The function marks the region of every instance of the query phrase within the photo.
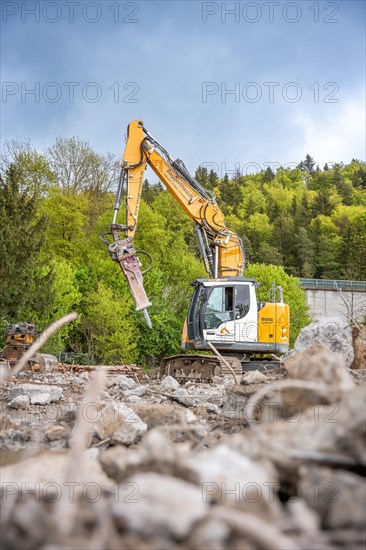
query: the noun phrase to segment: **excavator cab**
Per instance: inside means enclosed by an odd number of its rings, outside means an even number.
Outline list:
[[[288,306],[282,302],[274,303],[263,303],[258,301],[256,294],[258,284],[256,280],[237,276],[218,280],[206,279],[198,279],[193,283],[194,290],[187,318],[186,327],[183,332],[182,349],[209,349],[208,341],[213,343],[217,349],[224,351],[234,350],[248,354],[258,354],[279,352],[284,353],[288,348],[288,331],[289,315]],[[265,311],[265,317],[261,314]]]

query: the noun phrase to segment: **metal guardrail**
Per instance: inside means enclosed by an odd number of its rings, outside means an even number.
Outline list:
[[[313,279],[299,278],[300,286],[304,288],[314,288],[334,290],[340,289],[343,290],[348,290],[366,292],[366,281],[339,280],[317,279]]]

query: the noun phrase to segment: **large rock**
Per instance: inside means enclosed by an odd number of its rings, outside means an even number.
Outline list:
[[[16,409],[26,409],[30,403],[30,398],[26,395],[19,395],[7,403],[8,407]]]
[[[240,454],[223,443],[206,451],[202,452],[188,460],[188,465],[197,473],[202,489],[202,497],[204,502],[211,502],[240,507],[247,512],[266,518],[270,517],[274,519],[280,517],[280,507],[279,502],[270,490],[271,486],[278,481],[274,470],[268,462],[265,467]]]
[[[50,442],[55,441],[68,437],[70,431],[69,428],[59,425],[54,425],[47,429],[45,433],[45,439]]]
[[[169,375],[163,378],[160,384],[160,388],[162,391],[167,392],[175,390],[179,388],[180,386],[179,382],[171,376]]]
[[[142,385],[138,386],[136,386],[136,387],[130,390],[124,390],[123,394],[125,398],[132,396],[136,396],[140,397],[145,395],[147,393],[146,391],[146,387]]]
[[[223,550],[229,547],[227,544],[231,534],[231,529],[225,522],[218,519],[208,518],[199,524],[199,525],[195,530],[190,541],[190,548],[196,548],[202,550]]]
[[[118,375],[114,380],[114,385],[118,385],[121,389],[126,390],[132,389],[136,387],[137,384],[136,384],[135,380],[131,378],[124,375]]]
[[[147,426],[133,410],[122,403],[115,403],[111,404],[107,404],[101,411],[100,417],[96,424],[95,430],[98,437],[102,440],[110,438],[111,443],[121,443],[126,445],[130,445],[136,442],[147,430]]]
[[[9,403],[15,398],[22,395],[28,397],[30,401],[30,404],[39,405],[46,405],[52,402],[56,402],[60,400],[63,394],[62,388],[55,386],[44,384],[20,384],[15,386],[10,390],[8,398]]]
[[[194,525],[204,518],[208,510],[208,505],[202,501],[201,489],[185,481],[173,477],[155,473],[140,473],[128,479],[123,487],[129,486],[128,501],[120,499],[112,504],[112,514],[118,528],[126,527],[144,537],[171,536],[181,540],[188,536]]]
[[[25,489],[28,491],[34,490],[39,492],[40,496],[46,495],[46,491],[42,491],[44,487],[54,485],[58,492],[62,491],[62,494],[68,495],[72,488],[66,483],[75,481],[75,493],[81,493],[85,483],[98,483],[102,489],[109,490],[113,482],[105,473],[102,469],[98,459],[98,449],[89,449],[78,457],[81,462],[78,466],[79,473],[77,479],[65,480],[63,476],[70,467],[70,456],[68,453],[51,451],[41,453],[16,463],[5,466],[0,469],[0,477],[2,490],[9,494],[15,490],[20,491]]]
[[[266,376],[262,373],[258,371],[247,371],[242,377],[240,383],[244,385],[257,384],[265,383],[267,380]]]
[[[291,355],[302,352],[316,344],[323,343],[329,347],[331,351],[336,352],[341,354],[347,367],[350,367],[353,361],[354,355],[352,337],[352,331],[348,322],[339,317],[322,317],[301,330],[297,338],[293,349],[289,355]]]
[[[168,425],[185,424],[186,422],[186,409],[176,404],[154,404],[143,402],[135,405],[134,408],[136,412],[147,425],[149,429],[163,425]]]
[[[160,473],[178,477],[193,482],[197,481],[197,477],[187,463],[188,449],[179,447],[172,444],[160,428],[154,428],[145,435],[138,448],[133,450],[125,447],[119,446],[110,447],[100,453],[100,461],[103,468],[107,475],[120,482],[139,471],[146,471]]]
[[[323,527],[327,529],[360,528],[364,527],[366,500],[366,483],[365,479],[353,473],[324,467],[314,466],[302,466],[300,469],[301,480],[299,485],[301,494],[310,507],[316,511],[322,519]]]
[[[289,378],[313,381],[337,386],[341,390],[348,390],[353,388],[354,384],[351,376],[346,368],[342,355],[331,351],[327,345],[323,343],[319,343],[314,345],[307,349],[286,359],[284,365]]]
[[[286,460],[287,455],[298,451],[306,457],[309,453],[316,452],[332,455],[342,455],[358,464],[366,465],[366,451],[365,447],[366,425],[365,385],[360,385],[345,394],[341,401],[327,405],[317,405],[299,413],[292,419],[257,425],[256,432],[248,433],[245,437],[237,436],[230,444],[234,443],[237,450],[255,459],[270,455],[279,461]]]
[[[287,418],[299,414],[307,408],[320,404],[326,404],[334,402],[340,399],[344,393],[354,388],[355,384],[351,375],[345,365],[342,355],[331,351],[327,345],[320,343],[314,345],[302,352],[293,355],[285,360],[284,366],[287,372],[289,387],[282,388],[279,401],[282,417]],[[289,383],[294,380],[293,386]],[[305,382],[302,386],[301,381]]]
[[[237,424],[242,425],[245,420],[246,405],[249,395],[253,394],[253,389],[247,385],[229,385],[225,387],[223,399],[223,416],[228,423],[233,424]]]

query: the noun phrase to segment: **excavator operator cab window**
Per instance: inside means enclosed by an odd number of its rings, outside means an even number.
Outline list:
[[[220,286],[207,288],[208,293],[208,297],[204,313],[204,328],[209,329],[216,329],[221,324],[228,321],[243,319],[248,313],[250,309],[250,289],[249,285],[237,285],[233,286]]]
[[[224,322],[229,321],[234,319],[234,288],[231,286],[227,286],[223,287],[213,287],[209,295],[204,316],[205,328],[210,329],[215,329]]]
[[[235,319],[241,319],[246,316],[249,311],[250,307],[250,292],[249,285],[241,285],[236,287],[235,288]]]

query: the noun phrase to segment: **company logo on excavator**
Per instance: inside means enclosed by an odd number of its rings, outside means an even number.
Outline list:
[[[225,327],[224,327],[220,330],[220,334],[230,334],[230,331]]]

